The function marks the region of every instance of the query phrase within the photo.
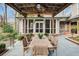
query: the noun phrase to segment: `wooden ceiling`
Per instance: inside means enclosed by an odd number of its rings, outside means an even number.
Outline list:
[[[13,8],[20,13],[24,15],[31,14],[38,14],[36,13],[44,14],[48,14],[46,13],[50,14],[53,14],[55,16],[56,15],[70,5],[72,3],[5,3],[8,5]],[[40,9],[38,11],[37,5],[39,4],[40,5]]]

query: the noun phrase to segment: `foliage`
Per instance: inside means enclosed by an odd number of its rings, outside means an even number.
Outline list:
[[[6,46],[7,45],[3,43],[1,44],[0,45],[0,52],[1,54],[4,50],[5,52]]]
[[[50,35],[47,33],[43,34],[48,37]]]
[[[6,44],[2,43],[1,45],[0,43],[0,50],[1,48],[5,49],[6,48]]]
[[[43,34],[41,33],[39,33],[38,36],[41,40],[43,36]]]
[[[72,29],[77,29],[77,25],[72,25]]]
[[[3,27],[3,32],[6,33],[12,33],[13,31],[13,27],[11,25],[7,24],[6,23]]]
[[[33,40],[31,38],[35,35],[31,33],[26,35],[28,40],[29,41]]]
[[[0,34],[0,41],[4,39],[6,37]]]
[[[19,35],[17,35],[18,40],[22,40],[24,37],[25,36]]]
[[[2,26],[3,32],[4,34],[1,33],[0,37],[0,41],[1,40],[8,38],[13,39],[17,39],[17,36],[18,34],[13,28],[10,24],[6,23],[7,24],[4,24],[3,28]],[[7,34],[7,35],[6,36],[6,34]]]

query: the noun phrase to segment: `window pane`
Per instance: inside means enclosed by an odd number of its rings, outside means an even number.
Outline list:
[[[29,29],[29,33],[33,33],[33,29]]]
[[[40,23],[40,28],[43,28],[43,23]]]
[[[25,25],[26,32],[27,34],[27,19],[26,21],[26,27]]]
[[[33,28],[33,20],[29,20],[29,28]]]
[[[45,28],[50,28],[50,20],[46,20],[45,23],[46,27],[45,25]]]
[[[36,29],[36,32],[39,32],[39,29]]]
[[[36,23],[36,28],[39,28],[39,23]]]
[[[43,32],[43,29],[40,29],[40,32]]]
[[[50,29],[45,29],[46,34],[47,33],[50,33]]]

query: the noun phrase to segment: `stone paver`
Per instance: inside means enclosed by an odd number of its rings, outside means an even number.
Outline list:
[[[62,36],[59,36],[58,40],[59,38],[58,43],[57,55],[60,56],[79,56],[79,45],[75,44],[71,42],[66,39],[65,38],[62,34]],[[56,55],[54,54],[56,53],[52,54],[52,55]]]
[[[58,39],[58,45],[57,52],[57,56],[79,56],[79,45],[77,45],[65,39],[66,38],[62,35],[63,36],[59,36]],[[23,51],[22,48],[23,50],[22,43],[23,42],[18,41],[15,45],[13,49],[13,47],[11,48],[10,49],[7,53],[4,54],[4,56],[22,56],[23,55]],[[30,52],[26,53],[26,56],[31,56],[31,50],[28,51]],[[52,52],[52,56],[56,55],[56,50],[53,54]]]

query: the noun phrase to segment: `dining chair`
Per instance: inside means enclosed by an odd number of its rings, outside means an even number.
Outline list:
[[[26,38],[24,37],[22,41],[23,43],[23,55],[25,55],[25,51],[29,52],[28,51],[29,47],[28,48],[29,43],[28,43]]]
[[[56,49],[56,54],[57,56],[57,51],[58,39],[57,38],[52,36],[50,42],[52,45],[52,47],[47,50],[54,52]]]

